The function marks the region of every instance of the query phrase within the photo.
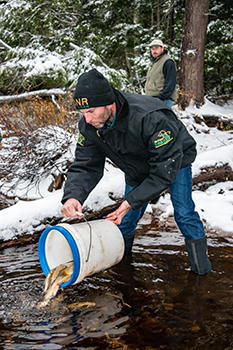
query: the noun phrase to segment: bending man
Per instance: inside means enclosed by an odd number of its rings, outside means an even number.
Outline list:
[[[124,200],[118,209],[108,215],[107,219],[118,225],[124,237],[126,254],[130,252],[132,248],[136,226],[143,214],[149,201],[154,199],[166,189],[170,188],[171,199],[174,209],[174,217],[181,232],[184,236],[192,271],[202,275],[211,272],[211,264],[207,256],[207,242],[203,225],[197,212],[192,197],[192,179],[191,164],[196,158],[196,143],[183,124],[167,106],[161,101],[152,97],[119,91],[111,87],[107,79],[95,68],[79,76],[74,96],[77,109],[84,115],[79,122],[79,137],[76,148],[75,159],[68,171],[66,184],[64,190],[62,213],[65,217],[73,217],[77,215],[75,211],[82,212],[82,205],[87,197],[103,176],[105,161],[107,157],[120,168],[125,174],[126,187]]]

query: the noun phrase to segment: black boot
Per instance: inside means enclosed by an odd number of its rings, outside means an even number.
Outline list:
[[[125,250],[124,254],[129,254],[131,251],[133,245],[134,237],[136,235],[123,235],[123,237],[125,245]]]
[[[191,267],[191,271],[192,271],[200,275],[203,275],[211,272],[211,268],[212,268],[211,264],[207,256],[207,241],[206,237],[203,237],[203,238],[195,240],[185,240],[185,242],[188,254]]]

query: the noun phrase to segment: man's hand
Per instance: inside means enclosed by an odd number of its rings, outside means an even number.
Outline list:
[[[113,222],[117,225],[120,225],[123,218],[130,209],[132,208],[129,203],[125,200],[126,201],[123,201],[119,208],[115,211],[107,215],[107,220],[109,220]]]
[[[82,213],[82,206],[78,200],[73,198],[71,198],[66,201],[61,210],[62,213],[65,218],[74,217],[78,216],[76,212]],[[78,215],[79,219],[81,219],[81,216]]]

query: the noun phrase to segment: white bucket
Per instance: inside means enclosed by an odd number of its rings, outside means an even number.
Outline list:
[[[78,283],[88,276],[110,267],[120,262],[124,254],[124,241],[120,230],[114,223],[108,220],[101,219],[93,221],[80,223],[71,225],[66,223],[53,226],[44,230],[40,237],[38,247],[39,260],[43,271],[46,276],[51,270],[59,265],[72,260],[74,264],[73,273],[69,281],[60,286],[63,287]]]

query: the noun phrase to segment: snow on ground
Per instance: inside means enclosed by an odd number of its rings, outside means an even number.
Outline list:
[[[191,106],[184,111],[180,111],[174,106],[175,112],[185,125],[197,142],[198,155],[193,165],[193,174],[198,175],[202,167],[209,166],[218,166],[228,163],[233,170],[233,131],[221,131],[216,128],[210,128],[204,124],[195,124],[193,118],[194,116],[211,115],[221,116],[225,120],[233,120],[233,103],[222,107],[214,104],[207,100],[202,108],[198,109]],[[36,191],[42,194],[43,198],[28,202],[19,200],[17,204],[0,211],[0,239],[7,240],[11,239],[23,233],[34,233],[34,227],[40,225],[40,230],[46,227],[41,222],[47,217],[61,216],[61,207],[62,189],[52,193],[47,192],[49,178],[40,184],[40,189],[36,188],[28,194],[32,198],[36,198]],[[193,191],[193,197],[196,204],[196,208],[202,218],[208,227],[214,229],[221,234],[233,235],[233,182],[229,181],[228,182],[220,183],[210,187],[204,192],[198,191]],[[124,192],[124,177],[122,172],[107,162],[103,179],[92,192],[84,204],[84,212],[86,207],[93,210],[98,210],[114,203],[109,197],[109,193],[116,197],[122,197]],[[162,217],[165,218],[173,213],[172,205],[170,201],[169,194],[160,198],[159,202],[155,205],[149,205],[147,210],[151,211],[153,206],[158,207],[163,210]]]

